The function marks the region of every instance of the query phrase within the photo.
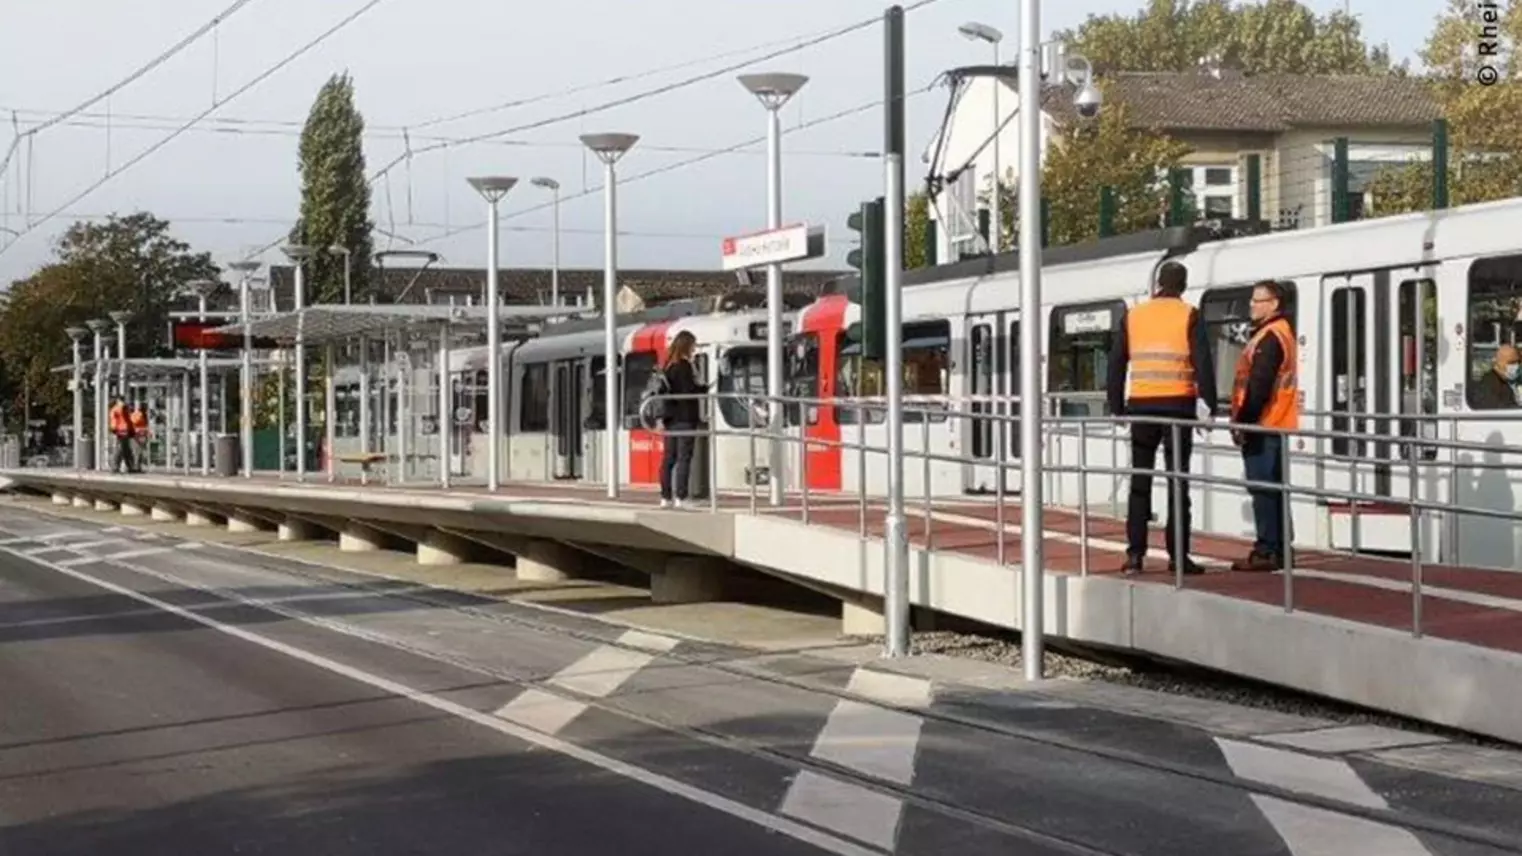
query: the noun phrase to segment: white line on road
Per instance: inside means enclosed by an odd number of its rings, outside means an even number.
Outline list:
[[[82,543],[51,546],[22,551],[29,556],[46,552],[51,552],[60,550],[77,551],[122,543],[127,543],[124,539],[116,538],[111,538],[93,541],[89,541]]]
[[[586,703],[534,689],[527,689],[495,712],[496,716],[550,735],[558,733],[588,708]]]
[[[101,562],[113,562],[121,560],[140,558],[172,552],[172,548],[153,548],[125,552],[117,554],[102,556],[89,556],[66,560],[58,563],[63,566],[72,567],[85,564]]]
[[[881,852],[871,850],[830,834],[618,760],[448,700],[239,627],[229,625],[100,578],[50,562],[27,559],[65,575],[146,604],[233,637],[476,724],[522,741],[560,754],[766,828],[842,856],[881,856]],[[217,594],[256,607],[258,603],[231,593]]]
[[[600,646],[548,679],[545,683],[595,698],[602,698],[610,695],[641,669],[656,659],[655,655],[609,646]]]

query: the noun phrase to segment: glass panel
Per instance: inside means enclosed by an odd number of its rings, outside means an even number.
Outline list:
[[[761,428],[766,426],[764,397],[767,391],[766,374],[766,349],[758,347],[739,347],[730,349],[723,355],[726,370],[720,373],[717,390],[721,394],[719,407],[724,423],[731,428]],[[746,402],[737,396],[754,395],[762,398],[754,402]]]
[[[1232,184],[1234,179],[1232,168],[1227,167],[1225,168],[1207,168],[1205,171],[1205,184],[1208,186],[1228,186]]]
[[[1058,397],[1059,411],[1064,416],[1104,415],[1109,410],[1104,395],[1108,381],[1108,365],[1125,308],[1123,301],[1057,308],[1051,316],[1048,391]]]
[[[1515,345],[1522,340],[1522,255],[1478,259],[1470,268],[1468,322],[1470,347],[1468,381],[1466,388],[1468,404],[1473,409],[1505,409],[1505,397],[1496,393],[1501,389],[1491,377],[1500,378],[1494,371],[1494,361],[1498,347],[1509,344]],[[1509,387],[1514,399],[1518,397],[1516,383],[1509,383]]]
[[[622,382],[622,418],[638,417],[642,396],[652,374],[658,370],[656,354],[649,352],[629,354],[624,359],[624,366]]]
[[[1236,365],[1252,333],[1250,310],[1253,287],[1243,287],[1211,290],[1204,294],[1201,301],[1201,316],[1213,354],[1215,378],[1219,399],[1218,414],[1225,415],[1230,413],[1230,393],[1234,386]],[[1297,327],[1295,290],[1293,282],[1279,282],[1285,292],[1285,314],[1293,329]]]
[[[1204,198],[1203,210],[1206,217],[1213,218],[1228,218],[1234,215],[1234,198],[1227,196],[1210,195]]]
[[[1333,291],[1331,321],[1333,390],[1332,409],[1334,413],[1361,413],[1366,411],[1368,386],[1368,369],[1365,351],[1366,295],[1360,290],[1345,287]],[[1345,438],[1334,438],[1332,445],[1334,455],[1363,455],[1367,453],[1366,444],[1360,441],[1356,452],[1352,451],[1350,441]],[[1332,430],[1338,432],[1361,432],[1361,423],[1344,416],[1333,416]]]
[[[520,400],[522,409],[520,413],[520,429],[524,432],[543,432],[549,430],[549,389],[547,364],[532,364],[525,366],[522,378]]]

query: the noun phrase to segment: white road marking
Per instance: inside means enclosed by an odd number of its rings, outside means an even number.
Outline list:
[[[846,690],[860,696],[895,706],[909,708],[927,708],[932,702],[932,686],[929,680],[859,667],[853,674]]]
[[[1254,740],[1318,753],[1339,754],[1436,744],[1449,742],[1446,738],[1372,725],[1351,725],[1275,734],[1253,736]]]
[[[599,698],[610,695],[632,676],[655,659],[654,655],[608,646],[600,646],[548,679],[546,683],[584,695]]]
[[[813,757],[832,762],[870,776],[907,786],[912,781],[919,739],[923,722],[920,717],[880,707],[847,700],[840,700],[817,736],[811,753]]]
[[[157,608],[181,618],[391,694],[419,703],[524,742],[549,750],[774,831],[841,856],[882,856],[879,851],[869,850],[844,839],[703,790],[468,707],[259,634],[202,615],[83,572],[41,560],[28,559],[57,572]],[[231,592],[217,592],[221,596],[253,607],[259,603]]]
[[[1262,795],[1254,795],[1252,799],[1284,841],[1292,856],[1433,856],[1432,852],[1414,835],[1409,831],[1363,818],[1351,817],[1322,809],[1293,803]]]
[[[59,562],[60,565],[71,567],[84,564],[103,562],[111,562],[128,559],[133,559],[173,552],[170,548],[153,548],[132,551],[116,554],[100,556],[89,556],[66,560]]]
[[[781,813],[839,832],[888,851],[894,848],[903,807],[902,800],[853,784],[803,770],[793,781],[780,809]]]
[[[1214,739],[1222,751],[1229,766],[1237,777],[1292,791],[1371,809],[1383,810],[1388,808],[1386,801],[1371,789],[1345,761],[1320,757],[1218,737]]]
[[[498,717],[533,729],[549,735],[556,734],[588,708],[587,704],[575,700],[533,689],[527,689],[493,714]]]
[[[660,653],[666,653],[674,649],[681,641],[671,637],[647,633],[639,630],[629,630],[621,635],[618,639],[618,643],[627,646]]]
[[[81,543],[52,546],[25,551],[30,554],[61,550],[78,551],[122,543],[128,543],[125,539],[115,538],[111,538]]]

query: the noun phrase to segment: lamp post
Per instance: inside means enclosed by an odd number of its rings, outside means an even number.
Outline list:
[[[198,353],[200,414],[199,424],[201,464],[201,472],[203,476],[209,476],[211,471],[211,450],[209,408],[210,400],[209,375],[209,353],[203,340]],[[208,299],[220,286],[220,282],[213,280],[197,280],[188,284],[198,300],[198,315],[203,328],[208,320]]]
[[[83,396],[83,364],[82,341],[90,332],[86,327],[71,326],[65,330],[72,343],[73,371],[73,423],[72,434],[74,446],[74,465],[76,470],[86,469],[88,461],[83,452],[84,401]]]
[[[109,313],[109,318],[116,327],[118,358],[120,362],[118,369],[118,393],[124,404],[129,401],[126,336],[126,325],[133,316],[130,311],[120,310]]]
[[[782,328],[783,306],[782,270],[780,262],[767,265],[768,332],[767,337],[767,388],[771,403],[768,409],[769,430],[772,434],[769,468],[770,501],[773,506],[782,505],[785,486],[784,459],[781,435],[783,428],[783,333]],[[768,112],[768,140],[767,229],[778,229],[782,226],[781,133],[780,109],[809,81],[806,76],[787,73],[762,73],[738,76],[739,82],[757,98]]]
[[[249,259],[230,263],[228,267],[239,274],[240,323],[243,329],[243,338],[240,371],[240,446],[242,451],[244,478],[253,478],[253,386],[251,316],[251,276],[261,265]]]
[[[296,469],[298,481],[304,480],[306,469],[307,404],[306,399],[306,351],[304,333],[304,266],[314,253],[312,248],[304,245],[292,244],[283,248],[283,253],[294,263],[294,307],[298,315],[295,341],[296,431],[296,448],[297,452]]]
[[[327,252],[331,255],[343,257],[345,266],[344,277],[344,306],[352,305],[352,253],[346,246],[334,245],[327,248]]]
[[[618,457],[618,435],[622,422],[618,391],[620,378],[618,359],[616,311],[617,231],[617,185],[616,164],[638,141],[638,135],[619,133],[584,134],[579,139],[605,164],[605,229],[604,314],[605,383],[604,396],[606,420],[606,467],[608,475],[607,497],[615,499],[619,496],[620,472]]]
[[[1000,126],[999,91],[1003,84],[1001,79],[995,77],[992,81],[993,123],[993,188],[990,214],[991,250],[996,254],[1002,250],[1002,202],[1000,188],[1001,171],[999,138]],[[957,29],[959,33],[970,40],[986,42],[992,45],[994,66],[998,66],[1000,59],[1000,44],[1004,36],[1000,30],[982,23],[968,22]]]
[[[103,471],[106,466],[107,427],[106,422],[107,406],[103,359],[104,343],[103,336],[110,330],[110,322],[103,319],[91,319],[86,325],[93,335],[94,395],[93,399],[95,446],[95,468]]]
[[[518,178],[501,176],[469,178],[469,183],[488,203],[487,293],[488,413],[487,423],[488,443],[488,490],[494,492],[499,489],[501,472],[500,458],[503,429],[502,423],[500,298],[499,281],[499,202],[518,182]]]
[[[554,179],[546,177],[535,177],[531,182],[534,186],[550,190],[552,194],[552,276],[550,305],[557,308],[561,305],[560,300],[559,280],[560,258],[560,183]]]

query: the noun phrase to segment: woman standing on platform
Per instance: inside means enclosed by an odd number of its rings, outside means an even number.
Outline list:
[[[701,413],[700,403],[696,397],[707,392],[706,385],[698,382],[693,362],[696,340],[692,333],[684,331],[677,335],[670,345],[661,368],[663,383],[662,395],[671,396],[663,401],[661,421],[665,433],[663,457],[660,472],[661,507],[682,507],[689,494],[690,472]]]

